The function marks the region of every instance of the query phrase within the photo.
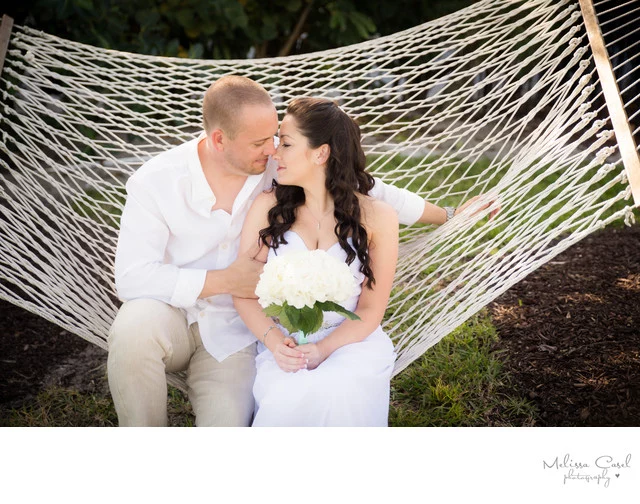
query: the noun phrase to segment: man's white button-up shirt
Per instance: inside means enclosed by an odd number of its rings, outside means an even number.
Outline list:
[[[189,325],[197,321],[204,347],[218,362],[256,341],[235,310],[230,295],[218,295],[203,299],[197,299],[204,285],[207,270],[225,269],[236,259],[243,222],[252,202],[259,193],[271,187],[276,174],[277,163],[270,159],[264,174],[248,176],[233,205],[231,215],[223,210],[211,210],[216,199],[204,175],[198,155],[198,142],[205,137],[201,134],[198,138],[176,147],[155,157],[144,164],[127,182],[127,199],[121,219],[119,237],[115,261],[115,278],[118,295],[121,300],[140,298],[157,299],[184,310]],[[398,211],[400,223],[413,225],[424,211],[424,201],[417,195],[377,181],[371,195],[392,205]]]

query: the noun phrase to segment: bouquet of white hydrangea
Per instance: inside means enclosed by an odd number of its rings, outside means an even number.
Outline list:
[[[255,292],[264,311],[269,317],[277,317],[280,324],[292,334],[298,332],[298,343],[307,343],[306,336],[320,329],[323,319],[323,312],[328,311],[336,312],[353,320],[360,318],[339,304],[357,293],[357,285],[348,265],[320,249],[308,251],[293,251],[270,259],[265,266]]]

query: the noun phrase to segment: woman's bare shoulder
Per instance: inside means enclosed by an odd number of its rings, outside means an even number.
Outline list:
[[[397,214],[394,208],[384,201],[364,195],[359,194],[358,196],[363,217],[365,223],[368,228],[376,228],[380,226],[385,226],[389,224],[397,225]]]
[[[252,203],[243,227],[259,225],[263,228],[268,219],[267,215],[269,211],[276,203],[275,191],[265,191],[256,196],[256,197]]]
[[[274,189],[270,189],[262,192],[256,197],[253,204],[262,206],[267,207],[271,207],[275,205],[277,201]]]

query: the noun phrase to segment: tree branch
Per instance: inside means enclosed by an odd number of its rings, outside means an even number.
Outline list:
[[[304,26],[304,24],[310,12],[314,2],[314,0],[310,0],[306,7],[302,12],[298,20],[294,29],[288,38],[286,42],[283,47],[279,50],[278,56],[288,56],[294,44],[300,36]]]
[[[256,47],[256,51],[255,58],[264,58],[268,56],[268,43],[269,42],[265,41],[263,43]]]

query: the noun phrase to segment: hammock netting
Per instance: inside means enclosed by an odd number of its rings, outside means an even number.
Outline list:
[[[578,2],[566,0],[484,0],[451,15],[393,35],[334,50],[281,58],[209,61],[147,56],[97,48],[65,40],[22,26],[14,25],[0,81],[2,104],[0,171],[0,297],[39,315],[105,349],[107,333],[120,304],[114,290],[113,263],[126,179],[147,159],[179,143],[192,139],[201,129],[201,101],[208,84],[226,74],[245,75],[266,86],[281,115],[290,99],[303,95],[331,97],[360,123],[370,171],[387,182],[411,190],[435,204],[455,206],[478,193],[497,198],[502,211],[492,221],[485,218],[492,207],[433,229],[415,226],[402,229],[400,257],[395,283],[384,324],[398,351],[395,374],[521,279],[585,236],[620,218],[631,224],[634,217],[632,192],[618,144]],[[616,2],[605,0],[594,4],[632,136],[638,138],[640,75],[640,1]],[[170,383],[181,386],[181,376],[170,375]]]

